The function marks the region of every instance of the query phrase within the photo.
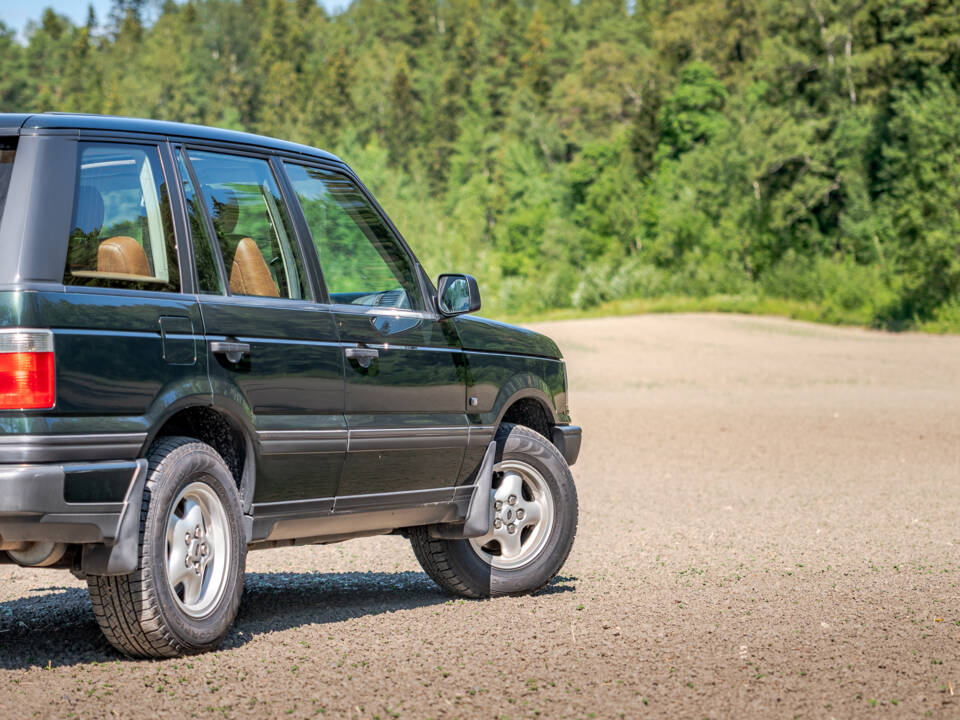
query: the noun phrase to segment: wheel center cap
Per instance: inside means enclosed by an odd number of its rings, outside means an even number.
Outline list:
[[[506,522],[511,522],[514,516],[514,512],[512,508],[508,507],[503,510],[503,517]]]
[[[186,561],[187,566],[191,566],[202,569],[207,564],[209,552],[207,544],[208,540],[204,537],[194,536],[188,547]]]

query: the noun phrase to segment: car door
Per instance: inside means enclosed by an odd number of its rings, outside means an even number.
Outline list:
[[[333,316],[325,306],[315,303],[296,234],[273,167],[268,157],[193,146],[176,148],[186,203],[192,211],[200,298],[212,386],[218,403],[235,404],[255,428],[258,449],[256,486],[253,499],[255,518],[280,510],[288,516],[299,508],[310,516],[331,511],[348,440],[344,415],[343,363]]]
[[[346,384],[345,412],[349,435],[349,446],[335,506],[336,511],[396,507],[450,499],[468,441],[463,356],[454,323],[437,315],[427,303],[414,258],[360,185],[345,172],[285,160],[286,173],[311,235],[343,349]]]

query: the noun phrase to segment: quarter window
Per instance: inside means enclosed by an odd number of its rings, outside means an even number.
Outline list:
[[[308,296],[302,262],[279,188],[267,160],[204,151],[188,150],[188,157],[200,187],[199,191],[213,224],[229,279],[229,286],[231,294],[302,299]]]
[[[0,138],[0,218],[2,215],[11,177],[16,151],[16,138]]]
[[[343,175],[325,170],[288,163],[286,169],[302,208],[318,254],[329,294],[334,303],[422,310],[422,297],[411,260],[400,243],[359,188]]]
[[[172,231],[167,187],[160,165],[158,149],[153,146],[81,143],[79,168],[72,225],[64,277],[64,284],[179,292],[180,286],[175,243]]]

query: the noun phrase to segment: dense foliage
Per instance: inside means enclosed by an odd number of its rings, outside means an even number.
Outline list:
[[[4,27],[0,31],[0,110],[51,109],[146,116],[244,129],[320,146],[343,155],[363,176],[432,272],[464,270],[476,273],[492,311],[515,315],[562,307],[586,308],[620,298],[675,296],[781,298],[808,304],[821,318],[899,326],[960,326],[960,3],[931,0],[518,0],[354,0],[344,13],[330,17],[312,0],[194,0],[163,3],[149,24],[143,23],[144,0],[116,0],[110,17],[78,27],[49,10],[28,27],[23,43]]]

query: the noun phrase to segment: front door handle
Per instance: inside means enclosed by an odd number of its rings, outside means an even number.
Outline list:
[[[239,363],[243,356],[250,353],[250,347],[249,343],[226,341],[210,341],[210,351],[215,354],[224,354],[229,362],[234,363]]]
[[[379,357],[379,352],[377,348],[363,347],[349,347],[345,349],[345,356],[351,360],[356,360],[359,366],[363,368],[369,368],[373,360]]]

